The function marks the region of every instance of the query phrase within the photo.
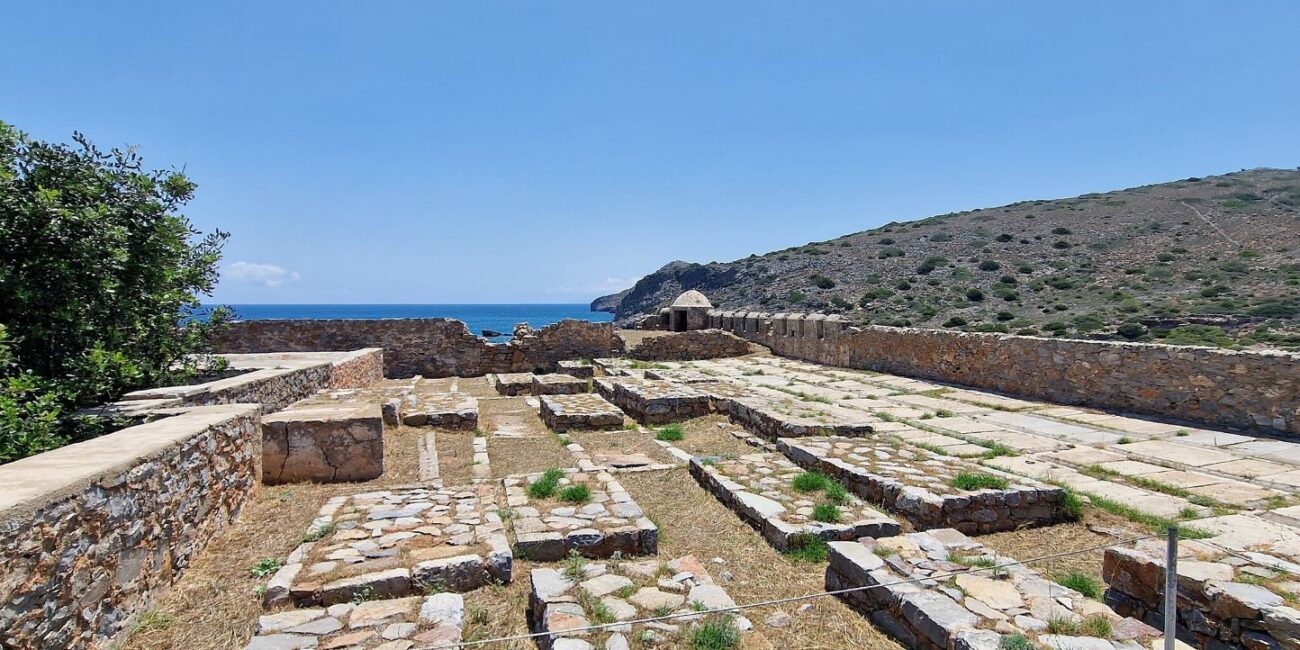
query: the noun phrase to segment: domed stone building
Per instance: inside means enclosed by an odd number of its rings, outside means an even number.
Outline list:
[[[682,331],[704,329],[708,328],[708,321],[707,312],[713,307],[707,297],[695,290],[688,290],[680,295],[670,306],[659,310],[660,329],[671,331]]]

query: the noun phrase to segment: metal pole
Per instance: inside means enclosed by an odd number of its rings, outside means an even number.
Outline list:
[[[1174,650],[1175,646],[1176,632],[1177,591],[1177,561],[1178,527],[1170,526],[1167,530],[1167,545],[1165,569],[1164,618],[1164,650]]]

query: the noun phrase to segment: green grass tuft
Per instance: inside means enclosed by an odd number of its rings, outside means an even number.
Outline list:
[[[791,485],[796,490],[804,492],[812,492],[826,489],[830,483],[830,479],[826,475],[819,472],[804,472],[793,479]]]
[[[663,441],[675,442],[683,440],[685,434],[684,430],[680,424],[670,424],[659,429],[656,435],[656,439]]]
[[[815,506],[813,511],[812,518],[817,521],[828,523],[838,523],[842,517],[842,511],[837,505],[830,503],[823,503]]]
[[[1100,584],[1093,577],[1081,572],[1075,571],[1056,576],[1055,581],[1062,586],[1072,589],[1087,597],[1095,600],[1100,599],[1102,592]]]
[[[789,550],[785,552],[788,557],[800,562],[821,563],[827,560],[829,547],[826,541],[816,535],[808,533],[800,533],[791,537]]]
[[[1006,479],[990,475],[970,472],[962,472],[949,481],[949,485],[958,489],[971,491],[982,489],[1004,489],[1008,487],[1009,483]]]
[[[575,504],[583,504],[590,500],[591,492],[588,486],[584,484],[575,484],[565,487],[560,493],[559,498],[563,501]]]
[[[710,616],[695,626],[691,631],[690,642],[692,650],[732,650],[740,646],[740,633],[732,621],[730,616]]]
[[[528,486],[528,493],[531,498],[537,499],[548,498],[554,494],[558,486],[558,482],[564,477],[564,472],[556,468],[552,468],[545,471],[542,476]]]

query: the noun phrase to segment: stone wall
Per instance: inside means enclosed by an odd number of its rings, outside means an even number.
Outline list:
[[[627,352],[627,356],[635,359],[647,361],[680,361],[742,356],[751,352],[751,345],[745,340],[733,334],[716,329],[704,329],[650,336]]]
[[[158,590],[171,584],[206,543],[237,516],[257,480],[258,451],[257,405],[221,405],[178,410],[169,417],[0,466],[0,642],[4,648],[70,648],[107,647],[149,604]]]
[[[1242,561],[1246,554],[1231,555],[1193,542],[1182,542],[1179,546],[1195,548],[1195,554],[1185,558],[1181,550],[1177,566],[1177,613],[1178,637],[1201,648],[1293,648],[1300,644],[1296,636],[1300,631],[1300,613],[1281,596],[1263,585],[1286,582],[1290,575],[1275,568],[1295,565],[1257,552],[1251,555],[1267,559],[1267,564]],[[1165,574],[1164,540],[1148,540],[1134,548],[1108,548],[1104,556],[1103,577],[1107,584],[1106,602],[1118,612],[1157,625],[1162,624]]]
[[[273,412],[312,395],[322,389],[357,388],[369,386],[382,378],[383,350],[376,348],[368,348],[345,352],[327,352],[225,355],[231,368],[245,372],[206,383],[145,389],[126,394],[122,401],[109,406],[132,405],[153,407],[192,406],[223,404],[261,404],[264,412]]]
[[[863,328],[847,327],[841,316],[817,314],[776,314],[711,310],[708,326],[725,330],[770,348],[775,354],[830,365],[876,371],[960,384],[1067,404],[1087,405],[1204,424],[1300,435],[1300,353],[1240,351],[1196,347],[1047,338],[874,326]]]
[[[493,343],[472,334],[462,321],[430,317],[426,319],[332,320],[265,320],[237,322],[217,337],[213,344],[219,353],[349,350],[367,347],[383,347],[384,371],[389,378],[422,375],[426,377],[477,376],[495,372],[554,371],[558,360],[590,358],[622,354],[624,344],[614,333],[614,324],[567,320],[536,330],[524,330],[508,343]]]

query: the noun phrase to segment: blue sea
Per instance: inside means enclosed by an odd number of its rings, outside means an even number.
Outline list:
[[[248,305],[230,305],[239,320],[294,319],[369,319],[392,318],[450,318],[464,321],[475,335],[480,335],[485,328],[508,335],[491,339],[497,341],[508,340],[516,323],[526,322],[536,329],[565,319],[605,322],[613,320],[613,314],[590,311],[588,304],[371,304],[252,304]]]

